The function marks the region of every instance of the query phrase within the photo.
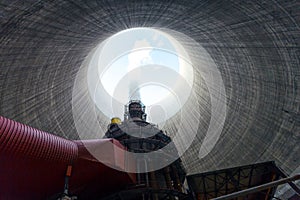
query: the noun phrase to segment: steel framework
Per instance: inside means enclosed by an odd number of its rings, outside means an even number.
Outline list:
[[[187,176],[188,185],[195,199],[204,200],[215,198],[226,195],[243,190],[269,183],[273,181],[276,181],[280,178],[286,178],[286,176],[281,169],[277,167],[273,161],[243,166],[226,169],[210,172],[203,173]],[[271,200],[274,195],[274,193],[277,185],[268,185],[270,186],[253,192],[252,190],[251,194],[246,194],[246,199],[258,199]],[[299,189],[294,183],[290,182],[289,183],[296,192],[299,192]],[[244,199],[244,197],[240,197],[237,195],[229,199]]]

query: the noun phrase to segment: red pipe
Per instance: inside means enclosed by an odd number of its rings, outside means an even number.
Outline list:
[[[72,165],[73,168],[69,183],[69,191],[82,199],[86,199],[100,196],[121,188],[128,184],[133,182],[132,176],[126,173],[114,170],[101,163],[95,159],[90,160],[91,156],[82,144],[87,142],[97,147],[111,142],[115,143],[118,141],[110,140],[97,140],[76,142],[68,140],[28,126],[0,116],[0,199],[57,199],[57,195],[63,192],[66,172],[68,165]],[[110,156],[117,161],[125,158],[122,155],[118,157]],[[113,148],[110,152],[114,152]]]
[[[78,148],[76,144],[72,141],[67,140],[63,138],[41,131],[11,120],[0,116],[0,155],[2,156],[4,155],[12,157],[25,157],[35,159],[40,159],[57,162],[70,163],[76,159],[78,155]]]

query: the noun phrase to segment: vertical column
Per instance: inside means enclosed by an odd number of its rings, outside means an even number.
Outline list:
[[[178,171],[175,165],[172,164],[172,167],[173,175],[175,178],[175,187],[179,192],[183,192],[183,190],[182,186],[178,172]]]
[[[175,189],[173,187],[172,180],[170,174],[170,167],[168,166],[164,168],[164,173],[166,181],[166,186],[167,184],[168,189]]]
[[[150,184],[153,189],[158,189],[158,186],[156,176],[154,171],[150,172],[149,171],[150,179]],[[158,200],[158,196],[155,192],[153,195],[153,200]]]
[[[173,190],[173,188],[174,190],[173,185],[170,173],[170,167],[168,166],[164,168],[164,173],[166,181],[166,186],[167,184],[168,189]],[[174,197],[171,195],[169,195],[170,200],[174,200]]]

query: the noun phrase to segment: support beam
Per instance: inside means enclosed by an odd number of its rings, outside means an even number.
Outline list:
[[[282,169],[276,166],[274,168],[277,173],[284,178],[287,178],[287,176],[283,171]],[[292,182],[287,183],[291,186],[291,188],[295,190],[299,195],[300,193],[300,188],[298,187],[297,186],[297,185]]]

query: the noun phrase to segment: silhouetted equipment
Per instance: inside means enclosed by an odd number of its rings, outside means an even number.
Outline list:
[[[187,199],[190,197],[183,187],[186,174],[180,159],[176,160],[176,161],[160,170],[143,172],[138,170],[142,168],[150,168],[151,162],[146,158],[137,161],[136,166],[138,173],[136,173],[137,180],[136,184],[129,185],[127,189],[118,192],[107,197],[106,199],[135,199],[139,200],[141,199],[148,200],[171,199]],[[128,151],[136,153],[147,153],[161,149],[171,142],[171,138],[164,134],[162,130],[158,129],[156,125],[146,122],[145,106],[139,100],[132,100],[125,106],[124,121],[119,124],[110,124],[108,130],[105,135],[109,138],[114,138],[124,145],[127,150]],[[171,150],[177,152],[175,146]],[[160,159],[165,159],[163,155]]]
[[[74,141],[67,140],[0,116],[0,184],[0,199],[45,199],[54,200],[76,199],[141,200],[181,200],[185,199],[198,200],[207,200],[213,198],[219,199],[250,200],[271,200],[278,184],[288,183],[296,193],[290,200],[298,199],[300,190],[292,181],[299,179],[299,175],[288,177],[272,162],[267,162],[196,174],[187,176],[180,159],[176,160],[167,166],[155,171],[138,171],[143,167],[150,168],[151,163],[144,159],[131,163],[136,165],[137,173],[127,173],[110,168],[105,163],[115,164],[116,169],[126,169],[125,151],[136,153],[147,153],[160,150],[171,143],[171,138],[163,133],[156,125],[146,122],[145,106],[139,101],[131,101],[125,107],[125,118],[123,122],[118,118],[113,118],[105,135],[109,139],[101,139]],[[101,162],[90,153],[87,147],[99,152],[104,151],[107,155]],[[162,151],[164,155],[159,159],[166,159],[169,152]],[[174,144],[170,151],[177,152]],[[124,149],[123,153],[117,150]]]

